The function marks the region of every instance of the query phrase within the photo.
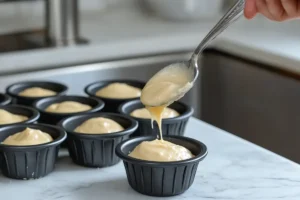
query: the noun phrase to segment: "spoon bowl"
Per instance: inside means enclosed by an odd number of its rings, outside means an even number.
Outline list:
[[[179,63],[174,63],[165,67],[158,72],[149,80],[145,86],[142,91],[141,98],[142,103],[147,106],[151,107],[155,107],[165,105],[167,106],[181,98],[184,94],[190,90],[193,85],[193,81],[195,80],[195,71],[191,68],[191,70],[186,70],[190,68],[187,66],[188,62],[177,62]]]

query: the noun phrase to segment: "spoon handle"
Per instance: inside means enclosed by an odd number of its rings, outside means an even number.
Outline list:
[[[212,29],[201,42],[195,50],[191,58],[191,61],[196,64],[198,60],[199,54],[205,49],[207,45],[221,33],[231,24],[237,20],[243,13],[245,2],[245,0],[238,0],[232,7],[220,20]]]

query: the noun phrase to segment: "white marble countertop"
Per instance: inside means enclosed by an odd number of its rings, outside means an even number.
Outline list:
[[[194,23],[168,21],[154,16],[150,16],[135,7],[112,8],[108,10],[99,12],[82,13],[81,28],[82,35],[90,40],[89,45],[71,46],[64,48],[52,48],[0,54],[0,73],[10,73],[22,71],[41,69],[52,67],[97,61],[108,60],[124,57],[128,57],[158,53],[187,50],[193,50],[196,46],[218,19],[204,19]],[[258,18],[252,21],[247,21],[242,19],[231,27],[212,44],[215,48],[222,49],[235,54],[291,71],[300,73],[300,35],[299,37],[300,27],[298,21],[294,21],[279,23],[270,22],[263,18]],[[19,18],[1,19],[0,22],[4,25],[7,20],[11,24],[17,24],[20,26],[35,28],[42,26],[40,18],[36,17],[32,21],[23,16]],[[3,25],[0,30],[7,31]]]
[[[299,200],[300,194],[300,166],[286,159],[228,133],[207,124],[196,119],[192,118],[187,125],[186,136],[192,137],[205,143],[208,148],[208,155],[199,165],[194,183],[189,190],[182,195],[168,198],[166,199],[178,199],[201,200],[207,199],[226,200],[252,200],[256,199],[269,200]],[[55,171],[42,179],[25,181],[8,179],[0,175],[0,189],[1,199],[24,200],[52,200],[56,199],[67,200],[87,199],[91,200],[108,199],[112,200],[125,199],[138,200],[147,199],[155,199],[135,192],[128,184],[122,162],[112,167],[100,169],[88,168],[75,165],[71,162],[70,158],[66,156],[66,152],[62,152],[62,156],[58,159]]]

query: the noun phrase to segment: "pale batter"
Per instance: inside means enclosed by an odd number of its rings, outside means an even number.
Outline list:
[[[51,105],[46,108],[47,113],[48,112],[59,113],[72,113],[81,112],[89,110],[93,109],[92,108],[92,107],[88,105],[73,101],[63,101],[65,102],[51,104]]]
[[[1,126],[3,124],[9,124],[21,122],[28,120],[28,117],[20,115],[14,114],[11,113],[3,109],[0,109],[0,122]]]
[[[53,139],[49,134],[36,129],[26,128],[24,131],[20,132],[17,133],[6,138],[2,143],[2,144],[11,145],[23,146],[24,145],[34,145],[46,143],[53,141]]]
[[[152,141],[145,141],[138,145],[129,155],[131,157],[143,160],[152,161],[164,162],[168,162],[184,160],[194,157],[192,153],[187,149],[183,147],[164,140],[154,140]]]
[[[141,118],[150,119],[151,117],[151,115],[149,111],[145,108],[140,108],[142,109],[137,109],[130,113],[130,115],[137,118]],[[176,110],[169,108],[165,108],[162,114],[162,118],[164,119],[169,118],[173,118],[179,116],[179,114]]]
[[[53,96],[57,94],[57,93],[51,90],[38,87],[30,87],[32,88],[28,88],[19,93],[20,96],[35,97],[40,97]]]
[[[151,119],[152,129],[153,127],[153,121],[154,119],[157,123],[159,128],[160,138],[162,140],[163,140],[161,124],[162,124],[162,112],[163,114],[165,107],[166,109],[166,105],[162,105],[164,106],[150,107],[146,107],[147,111],[148,110],[151,115]]]
[[[134,98],[142,96],[141,95],[141,89],[136,87],[134,87],[124,83],[112,83],[103,88],[102,88],[96,92],[96,96],[107,98],[122,99]]]
[[[118,123],[110,119],[101,117],[95,117],[97,118],[92,118],[84,122],[73,131],[80,133],[93,134],[102,134],[118,132],[124,130],[124,128]]]
[[[189,82],[192,78],[189,70],[187,70],[183,63],[181,66],[180,64],[175,64],[167,67],[163,69],[156,74],[149,80],[144,88],[143,88],[141,96],[141,100],[144,105],[153,107],[158,106],[167,105],[167,106],[181,98],[193,85]]]

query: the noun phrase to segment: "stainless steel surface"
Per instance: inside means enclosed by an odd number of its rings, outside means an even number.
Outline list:
[[[46,5],[46,28],[47,32],[46,35],[46,40],[51,44],[57,46],[61,46],[70,45],[78,43],[82,43],[84,40],[80,39],[79,32],[79,17],[78,0],[46,0],[45,7]]]
[[[27,50],[35,49],[40,48],[46,48],[58,46],[63,46],[77,44],[84,44],[88,42],[88,41],[80,36],[79,17],[78,0],[44,0],[45,6],[45,26],[39,28],[35,30],[27,30],[20,32],[16,32],[8,33],[0,35],[0,52],[7,52]],[[26,0],[19,0],[17,3]]]
[[[300,75],[296,74],[292,74],[282,71],[278,71],[270,66],[255,63],[244,60],[228,55],[213,51],[208,51],[203,56],[201,74],[202,83],[201,102],[201,119],[218,127],[259,145],[294,161],[300,163],[300,148],[299,144],[300,138],[300,108],[299,104],[300,100]]]
[[[0,75],[0,91],[5,91],[6,86],[12,83],[24,80],[51,80],[61,82],[67,84],[70,88],[69,94],[84,94],[83,88],[90,83],[101,80],[116,79],[120,78],[123,79],[134,79],[143,81],[147,81],[152,76],[159,70],[169,64],[181,60],[186,60],[190,57],[190,53],[175,53],[156,56],[150,56],[142,58],[136,58],[124,60],[107,62],[62,68],[46,70],[42,71],[25,73],[10,75]],[[193,106],[195,110],[195,116],[198,117],[200,110],[199,103],[200,85],[195,84],[194,88],[181,100]]]
[[[188,66],[190,70],[194,73],[194,78],[193,82],[197,79],[198,73],[198,63],[199,57],[204,49],[206,48],[208,44],[227,28],[230,25],[238,19],[243,13],[245,2],[245,0],[238,0],[232,7],[220,20],[204,38],[195,50],[187,66]]]

